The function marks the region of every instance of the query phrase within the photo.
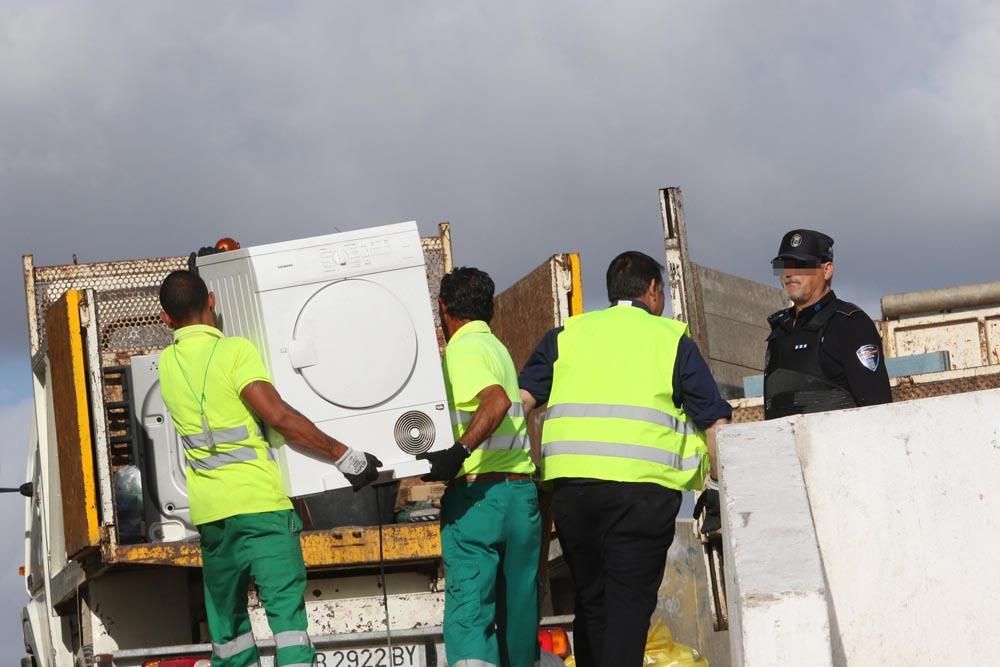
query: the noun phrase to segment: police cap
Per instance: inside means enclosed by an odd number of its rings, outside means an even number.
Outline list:
[[[772,260],[772,264],[779,263],[783,260],[792,260],[822,262],[833,260],[832,247],[834,243],[832,238],[820,232],[806,229],[797,229],[788,232],[782,238],[777,256]]]

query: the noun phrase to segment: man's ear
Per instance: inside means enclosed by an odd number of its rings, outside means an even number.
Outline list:
[[[173,322],[172,318],[163,310],[161,308],[160,315],[160,320],[169,328],[174,329]]]
[[[216,304],[216,300],[214,292],[209,291],[207,301],[208,309],[214,312]]]

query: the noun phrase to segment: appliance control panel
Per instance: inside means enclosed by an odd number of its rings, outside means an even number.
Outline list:
[[[414,231],[335,242],[329,242],[287,251],[252,256],[259,290],[263,291],[317,282],[324,282],[392,270],[425,265],[419,234]]]

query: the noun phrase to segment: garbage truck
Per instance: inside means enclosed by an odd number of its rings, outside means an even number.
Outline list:
[[[394,448],[392,471],[358,494],[339,487],[332,469],[273,441],[305,528],[301,540],[308,573],[306,609],[318,664],[333,667],[406,667],[446,665],[441,626],[445,591],[437,516],[443,485],[420,483],[413,453],[451,443],[438,356],[444,344],[435,304],[439,279],[452,267],[450,225],[441,223],[435,236],[420,238],[413,222],[367,233],[363,230],[294,243],[294,254],[287,242],[193,258],[180,256],[37,267],[29,254],[23,260],[34,405],[26,478],[24,580],[28,600],[21,613],[25,651],[21,667],[113,665],[121,667],[202,667],[211,664],[197,535],[187,515],[183,455],[157,389],[156,356],[172,342],[171,332],[159,321],[158,286],[169,272],[196,265],[224,304],[217,314],[224,332],[251,337],[262,351],[277,382],[287,386],[292,375],[313,393],[305,411],[322,414],[333,434],[369,445],[365,433],[389,429],[382,446]],[[526,350],[543,332],[583,309],[579,255],[554,255],[499,298],[494,329],[516,349]],[[571,652],[570,615],[555,615],[549,601],[538,637],[548,664],[561,664]],[[263,665],[273,665],[274,646],[263,609],[251,585],[247,602]],[[346,309],[369,319],[346,333],[324,325],[323,313],[344,314]],[[382,355],[380,373],[362,373],[372,354]],[[406,242],[386,241],[386,229],[408,236]],[[416,378],[421,385],[408,394],[405,385]],[[372,340],[376,328],[392,334]],[[401,401],[384,400],[384,395],[411,397]],[[337,363],[346,373],[327,373]]]

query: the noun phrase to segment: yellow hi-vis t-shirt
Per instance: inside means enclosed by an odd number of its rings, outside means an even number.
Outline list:
[[[185,448],[187,490],[192,522],[197,525],[236,515],[292,509],[280,476],[280,472],[255,416],[241,398],[240,392],[253,381],[271,381],[258,351],[249,340],[238,337],[226,337],[216,328],[204,325],[192,325],[176,330],[173,344],[161,353],[158,366],[162,397]],[[204,395],[204,421],[201,404]]]
[[[486,322],[478,320],[466,323],[453,334],[445,350],[443,365],[447,395],[456,440],[461,438],[479,405],[478,393],[489,386],[501,385],[512,404],[507,415],[493,434],[476,448],[460,470],[459,476],[492,472],[532,474],[536,468],[531,460],[525,419],[515,367],[507,349],[492,333]]]

